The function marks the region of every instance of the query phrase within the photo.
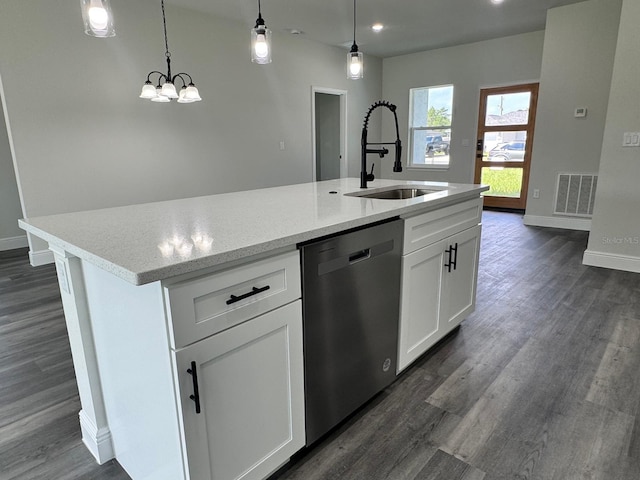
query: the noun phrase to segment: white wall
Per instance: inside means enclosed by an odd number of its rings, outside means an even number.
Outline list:
[[[525,223],[536,225],[589,229],[589,220],[553,216],[555,192],[558,172],[598,173],[618,30],[622,0],[592,0],[548,10],[537,113]],[[575,107],[585,107],[589,110],[585,118],[574,118]],[[535,200],[532,196],[533,189],[540,190],[540,198]]]
[[[397,105],[401,139],[403,143],[403,164],[406,165],[406,155],[409,149],[409,141],[407,129],[409,110],[409,88],[451,84],[455,86],[451,145],[451,167],[446,171],[407,169],[401,174],[392,173],[393,156],[383,159],[383,177],[394,178],[472,183],[473,179],[480,88],[525,83],[539,80],[543,46],[544,32],[535,32],[526,34],[389,58],[383,59],[383,98]],[[383,123],[382,141],[395,140],[395,129],[390,115],[382,114],[387,117]],[[469,147],[461,146],[464,139],[469,140]]]
[[[0,105],[0,251],[26,246],[26,237],[25,232],[18,227],[17,221],[22,216],[12,158],[2,106]]]
[[[600,174],[592,225],[588,246],[583,260],[586,264],[640,272],[640,148],[622,147],[623,132],[640,132],[640,62],[637,57],[640,50],[640,35],[637,28],[640,23],[640,2],[636,0],[623,0],[613,72],[600,165]]]
[[[366,80],[357,83],[346,79],[346,51],[275,31],[273,63],[264,67],[250,63],[249,31],[255,18],[248,18],[245,25],[167,5],[167,24],[173,72],[185,71],[192,75],[204,100],[195,104],[157,104],[137,98],[148,71],[165,69],[160,3],[153,0],[112,0],[117,30],[116,38],[96,39],[83,34],[79,1],[53,2],[46,0],[4,0],[0,17],[0,69],[26,216],[35,216],[310,181],[312,177],[311,85],[348,90],[348,135],[355,140],[346,147],[352,176],[358,175],[360,125],[368,106],[381,96],[381,60],[368,56]],[[31,250],[45,248],[40,241]],[[285,141],[285,151],[279,149],[280,141]]]

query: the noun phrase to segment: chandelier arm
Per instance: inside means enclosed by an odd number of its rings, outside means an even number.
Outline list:
[[[151,75],[156,74],[160,75],[159,76],[158,82],[160,79],[164,77],[166,82],[166,75],[161,72],[157,71],[152,71],[148,74],[147,78],[147,82],[151,82],[150,77],[151,79]]]
[[[180,72],[173,76],[172,83],[176,84],[175,83],[175,78],[180,78],[183,83],[183,86],[193,85],[193,81],[191,76],[188,73],[184,72]],[[183,75],[188,77],[189,79],[189,84],[186,83],[184,78],[182,77]]]

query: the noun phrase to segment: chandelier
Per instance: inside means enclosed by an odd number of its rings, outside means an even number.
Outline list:
[[[167,73],[165,74],[159,71],[152,71],[147,75],[147,79],[142,88],[140,98],[148,99],[154,102],[166,103],[171,101],[171,99],[177,99],[178,103],[192,103],[202,100],[196,87],[190,75],[183,72],[172,75],[171,70],[171,53],[169,52],[166,23],[164,0],[161,0],[165,45],[165,54],[167,66]],[[182,85],[179,93],[177,92],[175,83],[178,79]],[[152,82],[151,77],[157,75],[157,83]]]

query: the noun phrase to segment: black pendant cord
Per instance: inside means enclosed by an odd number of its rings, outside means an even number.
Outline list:
[[[265,25],[265,23],[261,15],[261,4],[260,0],[258,0],[259,13],[257,18],[255,27],[254,28],[258,29],[258,28],[266,26]]]
[[[353,4],[354,4],[353,26],[353,35],[354,33],[353,44],[355,47],[356,43],[356,0],[354,0]]]

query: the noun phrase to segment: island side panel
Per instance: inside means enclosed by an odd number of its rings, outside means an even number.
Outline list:
[[[87,262],[82,263],[100,378],[109,427],[112,434],[115,457],[133,479],[180,480],[188,478],[184,464],[175,387],[161,286],[159,282],[139,286],[135,286]]]
[[[111,434],[108,426],[95,351],[92,328],[87,305],[83,273],[80,259],[59,248],[50,245],[49,249],[53,252],[59,283],[61,296],[81,405],[79,415],[83,441],[98,463],[102,464],[114,457]]]

